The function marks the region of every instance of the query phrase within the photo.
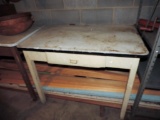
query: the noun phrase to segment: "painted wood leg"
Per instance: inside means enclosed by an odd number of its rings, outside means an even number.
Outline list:
[[[30,81],[27,73],[24,67],[23,63],[19,54],[16,47],[12,47],[7,49],[10,49],[11,52],[14,57],[15,60],[19,68],[22,75],[24,81],[29,92],[31,96],[34,101],[37,100],[37,97],[34,90]]]
[[[43,91],[41,86],[38,74],[36,68],[34,61],[35,60],[32,60],[29,56],[27,52],[23,51],[23,52],[25,56],[26,61],[28,65],[30,72],[32,76],[32,78],[34,82],[35,86],[39,96],[42,103],[45,103],[46,101],[46,99]]]
[[[139,62],[139,60],[137,61],[136,59],[132,64],[130,71],[128,80],[125,93],[124,96],[124,97],[121,110],[120,117],[122,119],[124,119],[128,104],[130,96],[134,82],[137,70]]]
[[[124,119],[128,104],[130,96],[132,89],[136,74],[139,63],[139,58],[135,58],[115,57],[108,56],[107,58],[106,56],[106,67],[117,68],[125,69],[129,69],[130,71],[129,76],[126,87],[124,96],[123,100],[122,105],[120,116],[121,119]]]

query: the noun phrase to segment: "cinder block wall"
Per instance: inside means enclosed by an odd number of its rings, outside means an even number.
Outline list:
[[[15,4],[17,11],[20,12],[28,11],[32,12],[32,14],[34,18],[36,24],[41,25],[62,24],[134,24],[136,21],[137,14],[138,10],[139,0],[21,0],[20,2],[16,3]],[[148,18],[149,14],[151,10],[155,0],[144,0],[143,8],[141,17],[144,18]],[[160,7],[159,6],[157,11],[160,11]],[[160,13],[156,12],[156,16]]]

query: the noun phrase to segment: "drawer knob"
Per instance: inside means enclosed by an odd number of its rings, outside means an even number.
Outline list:
[[[73,64],[77,64],[79,62],[76,60],[70,60],[70,63]]]

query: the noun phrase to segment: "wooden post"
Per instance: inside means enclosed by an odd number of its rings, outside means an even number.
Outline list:
[[[27,73],[24,67],[23,63],[19,54],[16,47],[11,47],[7,49],[10,49],[12,54],[13,54],[15,60],[19,68],[22,75],[24,81],[27,87],[30,94],[34,101],[37,100],[37,97],[34,90],[30,81]]]

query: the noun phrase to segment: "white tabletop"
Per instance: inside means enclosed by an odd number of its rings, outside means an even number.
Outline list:
[[[11,47],[16,46],[21,42],[25,40],[32,35],[38,31],[41,27],[38,27],[33,25],[33,26],[26,31],[20,34],[9,36],[0,35],[0,47]]]
[[[134,26],[104,26],[100,25],[96,26],[71,26],[67,25],[69,26],[46,26],[41,29],[33,35],[22,42],[18,45],[19,48],[23,48],[43,50],[67,51],[78,52],[94,53],[115,54],[136,55],[147,55],[148,51],[143,42],[140,36],[138,35],[136,30]]]

